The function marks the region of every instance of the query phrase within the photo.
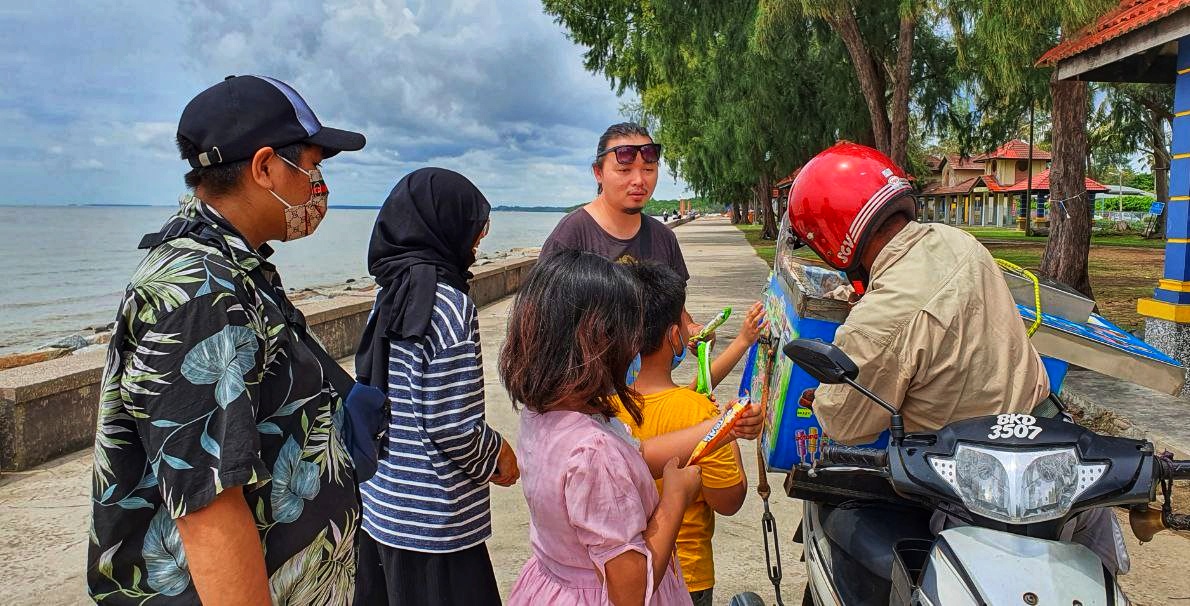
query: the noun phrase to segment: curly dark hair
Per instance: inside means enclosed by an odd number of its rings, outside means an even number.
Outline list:
[[[642,420],[637,393],[626,384],[628,367],[639,351],[642,334],[642,300],[639,284],[628,268],[591,253],[576,251],[564,251],[538,262],[517,295],[510,317],[507,336],[500,357],[499,367],[502,380],[514,403],[541,414],[560,404],[585,404],[609,418],[617,415],[620,404],[638,425]]]

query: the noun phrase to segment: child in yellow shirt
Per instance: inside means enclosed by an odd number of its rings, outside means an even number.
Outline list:
[[[666,266],[655,262],[631,264],[644,292],[644,326],[640,370],[633,387],[642,397],[639,402],[643,420],[638,426],[624,411],[618,416],[640,440],[688,427],[719,416],[720,412],[715,403],[690,387],[675,385],[671,374],[684,358],[690,334],[681,319],[686,297],[686,286],[680,277]],[[686,510],[676,541],[677,552],[684,578],[695,606],[711,605],[715,581],[712,542],[716,514],[733,515],[741,507],[747,491],[747,480],[742,471],[738,446],[733,443],[700,460],[703,485],[701,493]],[[763,308],[757,302],[747,314],[740,334],[712,364],[712,384],[718,383],[728,374],[759,336]]]

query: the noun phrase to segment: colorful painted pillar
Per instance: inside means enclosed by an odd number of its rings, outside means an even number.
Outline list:
[[[1138,312],[1145,317],[1145,340],[1190,367],[1190,36],[1180,38],[1177,66],[1178,72],[1175,85],[1173,135],[1171,150],[1173,158],[1170,170],[1169,200],[1158,200],[1167,204],[1165,257],[1163,277],[1151,298],[1143,298],[1138,301]],[[1182,391],[1182,395],[1190,395],[1190,383]]]

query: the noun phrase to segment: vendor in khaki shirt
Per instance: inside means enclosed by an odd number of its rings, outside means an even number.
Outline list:
[[[1034,412],[1049,394],[1049,380],[1038,353],[1029,341],[1015,303],[992,256],[972,236],[951,226],[915,223],[916,205],[905,174],[878,150],[850,143],[841,143],[820,153],[803,167],[791,189],[789,201],[790,224],[797,237],[832,267],[847,272],[863,294],[835,335],[835,343],[859,366],[858,382],[901,411],[907,431],[935,431],[952,422],[987,415]],[[873,442],[889,425],[889,415],[847,385],[823,385],[816,390],[813,407],[827,437],[846,443]],[[1112,573],[1126,573],[1130,564],[1117,521],[1107,508],[1080,513],[1064,530],[1065,535],[1095,552]],[[934,530],[955,522],[935,515]]]
[[[916,207],[911,188],[902,171],[877,150],[843,142],[819,154],[805,165],[792,187],[789,202],[790,224],[797,237],[832,267],[844,271],[865,290],[836,334],[835,342],[860,368],[857,382],[901,410],[907,431],[937,430],[953,421],[987,415],[1031,412],[1049,393],[1049,381],[1039,355],[1030,343],[1014,301],[995,262],[985,248],[966,232],[946,225],[915,223]],[[889,416],[848,385],[823,385],[816,390],[813,407],[826,435],[845,443],[871,443],[888,427]]]

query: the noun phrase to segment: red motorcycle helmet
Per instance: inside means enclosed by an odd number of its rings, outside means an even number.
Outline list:
[[[910,217],[916,216],[916,203],[912,195],[913,189],[904,172],[885,155],[873,148],[849,142],[841,142],[821,152],[804,165],[791,186],[788,199],[789,225],[798,239],[813,250],[827,264],[850,275],[858,269],[862,252],[873,231],[893,212],[904,212]]]

